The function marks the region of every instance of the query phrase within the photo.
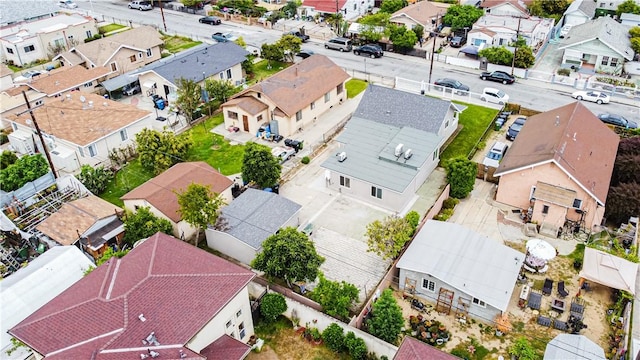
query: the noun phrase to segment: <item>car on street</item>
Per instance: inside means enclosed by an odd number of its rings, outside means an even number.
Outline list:
[[[278,159],[279,163],[281,164],[292,158],[295,155],[296,151],[294,148],[286,146],[280,146],[272,149],[271,152],[274,157]]]
[[[213,39],[219,42],[225,42],[234,41],[238,39],[238,37],[231,33],[227,33],[217,32],[212,35],[212,39]]]
[[[515,81],[515,77],[503,71],[495,71],[491,72],[482,72],[479,77],[483,80],[487,80],[491,81],[500,82],[503,84],[513,84]]]
[[[148,11],[153,9],[153,7],[150,1],[133,1],[129,2],[128,7],[130,9],[134,9],[142,11]]]
[[[502,105],[506,104],[509,100],[509,96],[501,90],[493,88],[484,88],[481,96],[481,100],[483,101],[495,103]]]
[[[141,92],[141,88],[139,84],[130,84],[128,85],[124,86],[122,90],[124,95],[130,96]]]
[[[302,50],[295,55],[304,59],[305,59],[315,54],[315,52],[311,50],[300,49]]]
[[[299,31],[290,31],[285,33],[284,32],[283,36],[290,35],[292,35],[299,38],[303,43],[308,41],[310,37],[307,35]]]
[[[45,70],[28,70],[21,75],[13,79],[14,82],[19,82],[31,80],[32,78],[36,78],[41,75],[42,75],[48,72]]]
[[[454,91],[459,94],[464,94],[470,91],[469,87],[454,79],[446,78],[442,78],[435,81],[433,85],[436,85],[435,89],[439,91],[445,88],[445,90],[451,89],[451,91]]]
[[[524,125],[526,121],[526,117],[518,117],[514,122],[508,129],[506,134],[506,138],[509,140],[514,141],[517,136]]]
[[[221,23],[221,19],[215,16],[206,16],[199,19],[199,21],[200,23],[213,25],[220,25]]]
[[[349,39],[341,37],[337,37],[329,40],[324,43],[324,47],[327,49],[338,50],[341,52],[345,52],[345,51],[349,52],[352,51],[352,41]]]
[[[383,56],[383,51],[381,47],[377,45],[373,44],[366,44],[361,46],[355,47],[352,52],[356,55],[363,55],[367,56],[371,58],[378,58]]]
[[[74,9],[78,7],[78,5],[74,2],[71,0],[59,0],[58,5],[59,6],[63,8]]]
[[[459,48],[466,44],[466,38],[461,36],[456,36],[452,38],[450,42],[450,46],[454,48]]]
[[[611,101],[608,95],[598,91],[577,91],[571,94],[572,98],[574,98],[580,101],[584,100],[587,101],[594,102],[598,104],[607,104]]]
[[[503,142],[497,141],[493,145],[488,152],[483,161],[483,166],[498,168],[500,162],[505,155],[507,151],[509,146]]]
[[[565,38],[569,33],[573,25],[567,24],[562,27],[560,31],[559,38]]]
[[[626,119],[624,116],[616,114],[606,113],[598,114],[598,118],[604,123],[613,125],[629,129],[638,129],[638,123],[634,121]]]

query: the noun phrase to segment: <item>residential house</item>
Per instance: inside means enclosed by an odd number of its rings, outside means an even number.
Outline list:
[[[374,7],[374,0],[336,0],[335,2],[322,0],[305,0],[299,8],[300,15],[310,17],[322,16],[326,17],[326,15],[340,13],[345,20],[354,20],[359,17],[364,15]]]
[[[0,19],[0,27],[11,25],[24,21],[32,21],[55,16],[62,9],[53,2],[42,2],[38,1],[29,4],[29,6],[24,6],[24,3],[17,1],[8,1],[3,3],[2,11],[3,10],[2,16]]]
[[[598,73],[621,74],[624,66],[625,61],[633,60],[634,52],[631,47],[631,43],[628,34],[628,27],[608,17],[600,17],[594,20],[573,27],[568,35],[563,40],[558,48],[563,51],[562,64],[569,64],[580,68],[591,69]]]
[[[197,162],[182,162],[176,164],[159,175],[151,179],[122,196],[125,209],[135,212],[138,207],[149,207],[152,213],[171,222],[175,236],[182,239],[192,238],[196,232],[195,228],[182,219],[176,193],[184,191],[191,183],[207,186],[213,193],[220,194],[227,204],[232,199],[231,192],[232,181],[205,162],[199,161]]]
[[[624,13],[620,15],[620,22],[621,24],[626,26],[629,28],[633,27],[640,26],[640,14],[639,14]]]
[[[295,133],[298,129],[313,125],[319,116],[346,100],[345,82],[349,79],[349,75],[327,57],[322,55],[314,55],[293,65],[237,94],[233,98],[221,105],[224,116],[225,128],[236,127],[242,131],[257,135],[260,128],[270,126],[270,131],[276,135],[289,136]]]
[[[82,65],[88,69],[98,67],[107,67],[111,69],[110,77],[117,76],[144,66],[161,58],[161,47],[163,43],[159,32],[151,26],[142,26],[86,43],[79,44],[67,51],[56,56],[53,60],[59,60],[62,66]]]
[[[483,16],[474,24],[468,34],[468,43],[477,47],[503,46],[507,46],[513,43],[518,36],[522,38],[528,46],[535,47],[544,43],[553,31],[554,23],[553,19],[533,17],[520,18],[508,15],[495,15],[491,13]]]
[[[11,329],[8,333],[34,350],[36,357],[49,360],[64,359],[128,359],[132,358],[193,359],[220,359],[243,360],[251,349],[246,343],[254,332],[249,295],[247,288],[255,273],[165,234],[157,233],[138,245],[122,258],[114,257],[85,276],[73,285]]]
[[[13,348],[10,335],[6,332],[78,281],[83,278],[85,271],[95,265],[78,248],[71,246],[55,246],[36,258],[29,261],[28,266],[21,268],[11,275],[0,282],[1,321],[0,330],[0,351],[4,359],[10,360],[27,359],[31,353],[28,348],[20,347],[9,355],[6,351]]]
[[[530,117],[500,164],[494,176],[500,178],[496,197],[496,201],[521,209],[531,209],[532,214],[531,221],[541,224],[542,230],[554,235],[569,220],[574,221],[589,232],[602,223],[611,176],[617,152],[619,137],[605,125],[586,107],[579,102],[574,102]]]
[[[394,360],[459,360],[458,357],[442,351],[411,336],[404,336],[403,340],[399,347],[397,352],[393,359]]]
[[[0,90],[4,90],[9,88],[13,86],[13,72],[6,64],[2,63],[0,65]]]
[[[447,308],[465,309],[469,316],[478,320],[491,322],[499,315],[506,313],[515,284],[525,258],[524,254],[503,244],[501,240],[490,239],[458,224],[427,219],[395,266],[399,269],[399,285],[400,289],[428,302],[443,305]]]
[[[33,106],[37,105],[41,105],[46,97],[46,94],[37,91],[26,85],[18,85],[20,86],[10,87],[0,92],[0,128],[3,129],[7,128],[11,125],[5,118],[10,114],[26,110],[26,105],[22,91],[25,91],[29,100]]]
[[[275,193],[250,188],[245,191],[221,211],[217,224],[209,226],[206,232],[207,243],[209,247],[246,264],[250,264],[258,253],[262,251],[262,243],[269,237],[275,234],[282,228],[299,226],[299,219],[298,214],[302,206]]]
[[[326,159],[321,166],[326,169],[325,176],[326,186],[341,193],[380,207],[402,214],[406,213],[416,199],[416,192],[439,162],[439,153],[441,138],[437,135],[414,127],[389,124],[382,121],[369,120],[359,117],[358,112],[346,123],[344,131],[335,139],[340,145],[336,155]]]
[[[389,20],[390,22],[401,26],[403,25],[410,29],[411,29],[418,25],[422,26],[425,30],[426,34],[435,30],[436,25],[445,14],[449,5],[449,4],[428,1],[421,1],[409,5],[399,10],[392,14]]]
[[[50,215],[35,228],[49,239],[61,245],[74,245],[92,256],[96,259],[100,258],[108,246],[120,245],[124,232],[124,224],[119,218],[122,213],[122,209],[94,195],[89,195],[66,203],[57,211]]]
[[[570,3],[569,7],[565,11],[561,20],[560,19],[560,24],[565,25],[570,25],[575,26],[586,23],[594,18],[596,10],[598,4],[598,0],[595,1],[591,0],[575,0]]]
[[[98,33],[96,20],[92,18],[73,13],[74,14],[62,14],[33,21],[14,24],[3,28],[0,38],[2,61],[10,62],[21,66],[39,60],[52,58],[59,49],[67,50]]]
[[[500,15],[512,16],[517,17],[529,17],[529,12],[527,8],[528,5],[534,1],[531,0],[483,0],[479,6],[485,11],[485,14]]]
[[[65,96],[49,100],[33,110],[57,173],[74,173],[83,165],[110,165],[109,152],[129,146],[135,146],[135,135],[145,128],[160,128],[160,124],[153,120],[149,111],[141,110],[129,104],[119,103],[95,94],[69,93]],[[19,154],[33,154],[37,149],[42,149],[42,145],[34,134],[34,125],[28,112],[17,114],[10,114],[4,119],[10,123],[13,131],[8,137],[12,146]]]
[[[106,67],[98,67],[87,69],[79,65],[70,67],[62,67],[20,83],[25,84],[38,92],[46,94],[50,98],[62,96],[70,92],[95,93],[99,92],[100,88],[98,87],[99,83],[107,78],[111,72],[110,68]]]

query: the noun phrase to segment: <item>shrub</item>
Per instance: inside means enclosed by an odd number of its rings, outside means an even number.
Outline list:
[[[8,136],[8,135],[3,132],[1,133],[0,134],[0,145],[7,143],[9,141]]]
[[[287,305],[283,295],[278,293],[269,293],[264,296],[260,305],[260,312],[267,322],[272,322],[276,320],[278,316],[279,316],[287,310]]]
[[[367,348],[365,343],[363,339],[356,337],[354,333],[351,331],[347,333],[344,339],[344,344],[348,351],[352,359],[357,360],[361,360],[366,358],[367,354]]]
[[[420,217],[419,213],[415,211],[411,211],[405,215],[405,219],[408,221],[411,226],[415,228],[417,227],[419,223]]]
[[[332,323],[324,330],[322,334],[322,338],[327,347],[331,350],[335,352],[340,352],[343,348],[345,339],[343,329],[337,323]]]
[[[452,209],[459,203],[459,199],[453,198],[450,197],[450,198],[445,199],[443,203],[443,208],[446,209]]]
[[[308,156],[304,156],[301,161],[304,164],[308,164],[310,162],[310,158]]]
[[[571,70],[567,68],[560,68],[562,69],[558,69],[557,74],[560,75],[565,76],[569,76],[571,72]]]

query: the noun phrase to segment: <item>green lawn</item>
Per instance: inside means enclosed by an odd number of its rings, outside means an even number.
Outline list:
[[[153,172],[146,170],[141,165],[139,159],[135,159],[119,171],[117,173],[114,179],[110,181],[104,193],[100,195],[101,198],[115,205],[122,207],[123,203],[120,199],[120,197],[153,177]]]
[[[179,52],[193,47],[198,45],[202,43],[201,41],[195,41],[189,38],[180,36],[172,36],[164,35],[163,40],[165,44],[165,49],[169,52],[174,54]]]
[[[346,85],[347,93],[348,98],[352,98],[356,96],[366,89],[368,85],[368,83],[362,80],[356,79],[352,79],[348,81],[347,81]]]
[[[286,68],[290,66],[291,64],[283,62],[263,60],[254,65],[254,81],[257,82],[261,81]],[[271,67],[268,69],[269,63]]]
[[[126,28],[126,26],[118,24],[113,23],[111,24],[110,24],[99,27],[99,33],[102,34],[110,33],[110,32]]]
[[[468,107],[460,114],[459,123],[463,127],[452,142],[445,149],[440,156],[441,162],[442,163],[449,159],[460,156],[465,157],[469,156],[480,139],[497,114],[498,110],[488,108],[476,105],[458,102],[454,102]]]
[[[211,133],[211,129],[223,122],[223,115],[220,113],[195,126],[182,136],[191,136],[193,145],[188,155],[189,161],[204,161],[225,175],[235,174],[241,172],[242,161],[244,150],[244,145],[231,145],[220,135]]]

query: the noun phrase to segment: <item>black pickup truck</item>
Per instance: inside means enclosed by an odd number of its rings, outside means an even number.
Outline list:
[[[299,31],[295,31],[289,31],[282,36],[291,35],[298,37],[303,43],[308,41],[309,40],[309,36]]]

